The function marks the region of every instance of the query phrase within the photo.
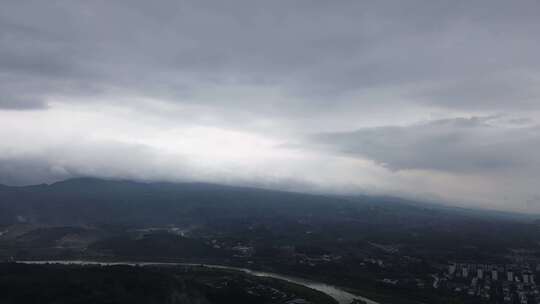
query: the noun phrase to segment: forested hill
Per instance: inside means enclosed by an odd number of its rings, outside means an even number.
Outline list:
[[[213,218],[275,216],[286,217],[304,215],[335,216],[340,207],[351,205],[349,201],[340,198],[285,192],[197,183],[143,183],[128,181],[117,181],[83,178],[69,180],[52,184],[21,187],[0,187],[0,222],[6,224],[21,222],[57,224],[114,223],[139,224],[155,224],[174,223],[178,221],[199,221]]]
[[[422,204],[398,199],[364,196],[351,198],[347,197],[317,195],[200,183],[144,183],[129,181],[117,181],[88,178],[78,178],[47,185],[41,185],[18,187],[0,186],[0,224],[5,225],[20,223],[60,225],[115,224],[143,225],[209,222],[218,219],[266,218],[289,219],[295,220],[305,218],[312,220],[384,224],[398,225],[427,224],[434,222],[442,224],[446,221],[466,221],[482,218],[481,212],[466,212],[458,209],[427,206]]]

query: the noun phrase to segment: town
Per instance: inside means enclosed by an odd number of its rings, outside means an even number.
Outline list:
[[[475,296],[489,301],[496,302],[528,304],[529,303],[540,303],[540,293],[535,281],[535,276],[540,270],[540,264],[533,265],[527,264],[508,264],[502,265],[486,264],[453,263],[448,266],[448,270],[443,276],[434,276],[435,281],[433,285],[434,288],[443,288],[459,294],[465,294],[472,297]]]

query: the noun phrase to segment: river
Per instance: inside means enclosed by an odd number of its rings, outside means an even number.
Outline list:
[[[370,304],[379,304],[378,302],[350,293],[335,286],[328,284],[291,276],[268,272],[257,271],[248,269],[228,266],[203,264],[183,263],[170,263],[148,262],[108,262],[65,260],[47,260],[43,261],[17,261],[17,263],[34,264],[45,264],[86,265],[103,265],[101,266],[118,265],[145,266],[202,266],[217,269],[222,269],[240,271],[254,276],[263,277],[268,277],[282,280],[298,284],[324,293],[335,299],[340,304],[350,304],[354,299],[358,299]]]

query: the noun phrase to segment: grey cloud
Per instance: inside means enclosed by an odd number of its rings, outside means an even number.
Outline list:
[[[261,187],[294,191],[321,192],[337,191],[335,187],[303,179],[288,169],[285,175],[276,177],[271,174],[264,175],[243,172],[235,164],[221,164],[219,168],[207,168],[202,160],[194,161],[192,156],[175,153],[169,154],[149,145],[110,141],[89,141],[81,139],[72,139],[69,145],[59,146],[40,145],[30,152],[7,153],[0,150],[0,185],[29,185],[54,182],[77,177],[94,177],[112,179],[126,179],[139,181],[200,182],[211,182],[234,185]],[[313,167],[303,163],[301,166]],[[298,164],[290,164],[291,168]],[[265,166],[274,166],[270,164]]]
[[[190,166],[181,159],[175,158],[176,172],[174,172],[171,165],[167,171],[160,163],[159,156],[150,147],[111,141],[89,142],[81,140],[73,140],[69,146],[57,147],[41,147],[30,153],[18,153],[14,155],[0,155],[0,184],[15,185],[22,185],[48,183],[75,177],[84,177],[89,176],[107,178],[123,178],[137,180],[181,180],[191,175],[185,171]]]
[[[20,96],[20,92],[16,95],[6,94],[5,92],[2,94],[0,94],[0,108],[10,110],[14,110],[43,109],[47,107],[44,101],[37,99],[40,97],[32,96],[28,97]]]
[[[328,3],[324,1],[267,2],[235,1],[225,4],[203,1],[163,1],[158,4],[145,1],[46,1],[4,1],[0,21],[0,72],[21,75],[21,82],[44,82],[35,96],[37,101],[51,95],[80,96],[97,92],[104,94],[114,87],[122,92],[154,96],[177,102],[197,90],[203,90],[209,86],[239,84],[254,86],[277,86],[291,98],[275,107],[281,115],[288,113],[286,107],[295,102],[307,112],[321,113],[337,96],[366,88],[396,86],[429,86],[423,91],[413,90],[411,100],[447,107],[468,108],[488,107],[498,109],[511,107],[506,100],[494,104],[493,98],[500,98],[499,90],[492,90],[501,83],[515,91],[532,92],[527,95],[509,94],[513,104],[537,105],[538,92],[531,91],[532,83],[519,80],[538,73],[540,63],[536,55],[539,51],[537,13],[540,8],[537,1],[522,1],[519,5],[505,1],[412,1],[405,3],[382,1],[373,4],[351,1]],[[518,75],[518,79],[505,79],[483,84],[480,79],[508,71]],[[351,106],[360,102],[370,105],[376,100],[348,100]],[[243,102],[229,101],[227,107],[243,108]],[[469,78],[468,83],[456,83],[454,79]],[[12,88],[13,94],[24,93],[22,89]],[[34,105],[21,103],[20,108]]]
[[[279,143],[299,141],[308,132],[320,134],[303,143],[286,165],[279,188],[317,176],[316,184],[372,184],[388,189],[408,179],[407,190],[414,190],[422,180],[437,183],[451,175],[457,186],[461,177],[474,175],[479,185],[484,179],[513,178],[519,182],[498,183],[514,187],[513,194],[536,195],[540,159],[533,151],[539,150],[540,76],[540,2],[535,0],[513,1],[502,0],[394,1],[268,1],[236,0],[224,2],[201,0],[126,1],[0,0],[0,115],[11,119],[1,122],[4,155],[0,155],[0,182],[31,183],[86,175],[140,179],[169,180],[188,179],[249,182],[266,180],[262,177],[252,177],[260,171],[269,174],[282,168],[274,163],[268,171],[246,165],[245,170],[218,170],[228,164],[215,164],[211,171],[198,174],[194,159],[171,159],[159,149],[175,145],[174,136],[157,144],[148,135],[142,147],[109,142],[81,143],[69,140],[85,136],[138,143],[137,124],[149,133],[203,127],[228,130]],[[328,176],[311,174],[326,159]],[[46,147],[39,147],[32,139],[44,140]],[[482,118],[438,119],[458,116]],[[443,184],[435,192],[445,194]],[[353,171],[371,170],[363,175]],[[354,158],[373,160],[365,163]],[[73,128],[79,132],[61,132]],[[502,117],[489,116],[504,113]]]
[[[0,184],[11,185],[23,185],[47,183],[61,180],[72,176],[63,172],[57,171],[49,164],[42,159],[36,159],[25,157],[18,157],[8,159],[0,158],[0,178]]]
[[[370,159],[392,170],[433,170],[454,173],[494,174],[513,170],[517,172],[526,171],[534,175],[540,168],[540,161],[534,152],[540,149],[540,126],[535,126],[508,128],[490,124],[490,118],[456,118],[429,122],[402,127],[394,126],[362,129],[352,132],[318,134],[309,140],[317,147],[346,154],[350,156]]]
[[[515,109],[517,106],[521,110],[537,109],[540,103],[540,79],[535,79],[527,75],[509,73],[503,76],[483,76],[483,78],[475,79],[468,78],[453,82],[449,82],[439,87],[435,86],[412,94],[411,98],[417,98],[429,104],[435,103],[444,107],[462,109],[480,110],[499,109],[503,108],[510,109]]]

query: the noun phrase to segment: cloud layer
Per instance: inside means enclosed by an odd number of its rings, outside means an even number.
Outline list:
[[[476,173],[495,174],[507,171],[521,172],[526,171],[533,174],[540,172],[540,159],[532,152],[540,148],[540,125],[530,126],[514,125],[506,126],[497,125],[496,118],[489,117],[477,118],[462,118],[431,121],[402,127],[396,126],[389,126],[361,129],[353,132],[329,133],[313,136],[311,142],[328,149],[355,157],[371,159],[383,166],[392,170],[430,170],[457,173]]]
[[[46,182],[81,175],[159,180],[202,180],[303,190],[392,193],[436,197],[460,203],[505,209],[540,212],[536,182],[540,177],[540,159],[533,151],[540,149],[540,39],[540,2],[531,0],[512,2],[500,0],[458,1],[379,1],[372,3],[353,1],[231,1],[224,3],[203,0],[169,1],[29,1],[0,0],[0,183],[19,184]]]

